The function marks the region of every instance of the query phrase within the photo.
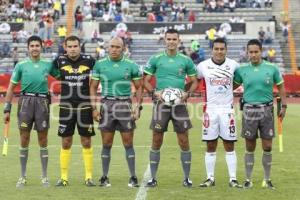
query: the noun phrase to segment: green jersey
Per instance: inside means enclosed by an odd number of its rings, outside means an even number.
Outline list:
[[[11,77],[11,82],[14,84],[18,84],[19,81],[21,81],[21,91],[23,92],[34,93],[48,93],[48,75],[50,75],[54,77],[59,77],[59,71],[52,67],[52,62],[44,59],[41,59],[37,61],[32,61],[32,60],[28,58],[20,62],[18,62],[15,68]]]
[[[142,78],[142,75],[137,64],[131,60],[124,57],[120,61],[115,61],[111,60],[109,56],[105,58],[97,61],[93,69],[92,79],[96,80],[100,80],[102,88],[102,93],[101,91],[102,96],[112,96],[110,97],[119,96],[131,96],[131,80],[138,80]]]
[[[250,63],[243,65],[235,71],[234,82],[238,84],[243,84],[244,90],[243,98],[246,103],[255,104],[267,103],[273,101],[273,88],[274,84],[279,85],[284,82],[280,72],[277,66],[271,63],[266,61],[262,61],[259,65],[253,65]]]
[[[153,56],[152,56],[148,62],[148,64],[144,70],[145,74],[154,75],[155,73],[156,81],[156,90],[161,90],[168,87],[184,89],[186,75],[191,76],[195,76],[196,72],[194,64],[192,60],[188,57],[180,53],[178,53],[174,56],[167,55],[166,51]]]

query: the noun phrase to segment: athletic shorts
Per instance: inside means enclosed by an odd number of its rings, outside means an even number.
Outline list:
[[[100,113],[101,117],[99,125],[99,129],[103,132],[115,132],[116,130],[122,132],[132,132],[136,127],[135,120],[133,119],[132,112],[132,103],[130,99],[124,100],[103,99],[101,100],[101,104]]]
[[[274,120],[273,105],[259,107],[255,107],[244,105],[243,111],[242,124],[242,132],[241,136],[247,139],[255,139],[259,137],[263,139],[271,139],[275,137]],[[259,130],[259,135],[258,133]]]
[[[18,109],[17,113],[18,117],[18,126],[20,130],[29,131],[31,131],[34,122],[34,129],[38,132],[42,132],[48,130],[50,126],[49,125],[49,101],[47,97],[27,96],[22,95],[19,99],[18,104]]]
[[[92,110],[91,107],[79,108],[65,108],[61,107],[59,113],[59,120],[58,135],[62,137],[68,137],[74,135],[75,130],[75,126],[77,125],[77,129],[80,136],[89,137],[94,136],[95,134],[93,124]]]
[[[172,121],[173,125],[174,132],[179,133],[184,133],[188,131],[192,126],[187,109],[186,104],[181,104],[172,106],[168,106],[163,103],[163,102],[155,100],[154,103],[151,122],[150,127],[153,131],[160,133],[166,132],[168,129],[168,124],[170,120]]]
[[[236,141],[237,139],[236,130],[236,126],[234,114],[234,110],[231,108],[221,108],[217,109],[210,109],[203,113],[202,136],[202,140],[205,141],[210,141],[218,139],[219,137],[223,140],[230,141]]]

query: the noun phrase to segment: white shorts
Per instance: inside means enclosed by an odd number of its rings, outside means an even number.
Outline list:
[[[218,139],[219,137],[224,140],[233,141],[237,141],[236,128],[234,113],[234,109],[213,109],[211,110],[207,110],[203,115],[202,136],[202,140],[205,141],[210,141]]]

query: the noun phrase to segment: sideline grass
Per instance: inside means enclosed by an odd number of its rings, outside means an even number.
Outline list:
[[[161,151],[161,161],[158,173],[159,187],[148,190],[147,199],[154,200],[170,199],[175,200],[192,199],[253,200],[267,199],[280,200],[284,199],[297,200],[300,196],[299,184],[300,176],[299,170],[300,160],[298,155],[300,147],[299,143],[300,139],[299,129],[300,105],[289,105],[288,113],[284,123],[284,153],[278,153],[278,137],[274,141],[272,179],[276,188],[275,192],[260,188],[263,175],[263,170],[261,164],[261,152],[260,142],[258,142],[255,158],[254,175],[253,173],[254,188],[250,190],[236,190],[228,187],[228,175],[222,143],[218,146],[216,169],[216,187],[205,189],[197,187],[205,178],[204,154],[205,150],[205,144],[201,142],[201,121],[194,116],[192,120],[194,127],[190,132],[190,139],[192,154],[192,162],[191,177],[195,186],[190,189],[182,188],[182,171],[179,157],[180,153],[172,126],[168,126],[170,131],[166,134],[163,147]],[[98,187],[88,188],[83,185],[84,173],[80,144],[76,133],[74,140],[70,170],[70,186],[66,188],[55,188],[54,185],[59,176],[59,161],[60,139],[57,135],[57,120],[52,120],[49,135],[49,175],[51,187],[47,189],[41,187],[40,180],[41,169],[40,165],[39,154],[35,132],[32,133],[27,170],[28,184],[24,189],[19,190],[14,187],[20,173],[18,153],[19,139],[16,123],[16,106],[14,104],[10,128],[8,157],[0,157],[0,199],[18,200],[23,199],[33,200],[46,199],[61,200],[70,199],[74,200],[97,199],[113,200],[117,199],[134,200],[138,189],[127,187],[128,177],[128,171],[121,140],[118,133],[116,135],[113,149],[109,176],[112,184],[112,188],[102,188]],[[135,138],[136,162],[137,174],[140,182],[148,164],[148,154],[151,143],[151,133],[148,128],[151,114],[151,106],[144,106],[142,117],[138,122]],[[97,135],[93,138],[94,150],[94,180],[97,181],[101,175],[100,153],[101,143],[98,130]],[[244,178],[244,166],[243,162],[244,146],[244,141],[240,138],[236,145],[236,150],[238,157],[238,177],[241,183]],[[0,147],[2,151],[3,136],[3,124],[1,121],[0,126],[1,134]],[[238,115],[238,133],[241,125],[240,115]],[[57,115],[57,107],[54,107],[53,115]],[[4,109],[1,104],[0,110]]]

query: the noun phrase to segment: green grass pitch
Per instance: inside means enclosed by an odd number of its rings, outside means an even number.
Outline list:
[[[262,151],[260,142],[258,142],[255,158],[255,163],[253,176],[254,188],[249,190],[228,188],[228,175],[222,143],[219,142],[216,167],[216,187],[204,189],[198,187],[199,183],[204,180],[206,176],[204,162],[205,143],[201,142],[201,122],[199,118],[201,112],[194,112],[201,109],[195,105],[190,105],[193,125],[189,135],[192,153],[191,179],[193,180],[193,188],[189,189],[182,187],[183,174],[179,157],[179,149],[172,125],[169,125],[169,132],[165,134],[164,144],[161,150],[161,161],[158,173],[158,187],[147,190],[147,199],[154,200],[214,199],[231,200],[235,199],[250,200],[266,199],[279,200],[295,200],[300,199],[299,181],[300,177],[300,160],[298,155],[300,151],[300,138],[299,127],[300,105],[289,105],[284,123],[284,153],[278,153],[278,138],[274,139],[272,179],[277,190],[273,191],[261,188],[263,173],[261,162]],[[98,187],[88,188],[83,184],[84,173],[81,150],[78,134],[75,134],[69,176],[70,187],[64,188],[55,188],[55,184],[60,175],[59,164],[59,155],[61,140],[57,135],[58,120],[52,119],[49,134],[49,165],[48,170],[51,186],[50,188],[43,188],[40,182],[41,168],[36,133],[32,131],[27,170],[28,183],[24,189],[16,189],[15,185],[20,173],[18,153],[19,141],[19,135],[16,123],[16,103],[13,107],[10,129],[8,157],[0,157],[0,200],[11,200],[18,199],[35,200],[46,199],[61,200],[70,199],[91,200],[95,199],[116,200],[134,200],[139,189],[127,187],[129,175],[123,147],[118,133],[116,134],[113,149],[109,176],[112,184],[112,188],[102,188]],[[148,154],[151,143],[151,132],[148,128],[151,114],[151,104],[144,106],[141,119],[137,123],[137,128],[135,132],[136,170],[140,183],[148,164]],[[98,129],[97,135],[93,137],[94,153],[94,181],[98,182],[102,170],[100,160],[101,142]],[[244,166],[243,162],[244,142],[240,137],[236,145],[236,150],[238,157],[238,178],[241,183],[244,179]],[[236,110],[237,116],[238,133],[240,133],[241,123],[241,114]],[[52,106],[53,110],[52,115],[57,117],[58,111],[57,106]],[[3,123],[0,123],[1,134],[3,133]],[[1,151],[3,141],[1,136]],[[1,104],[0,110],[4,110]]]

